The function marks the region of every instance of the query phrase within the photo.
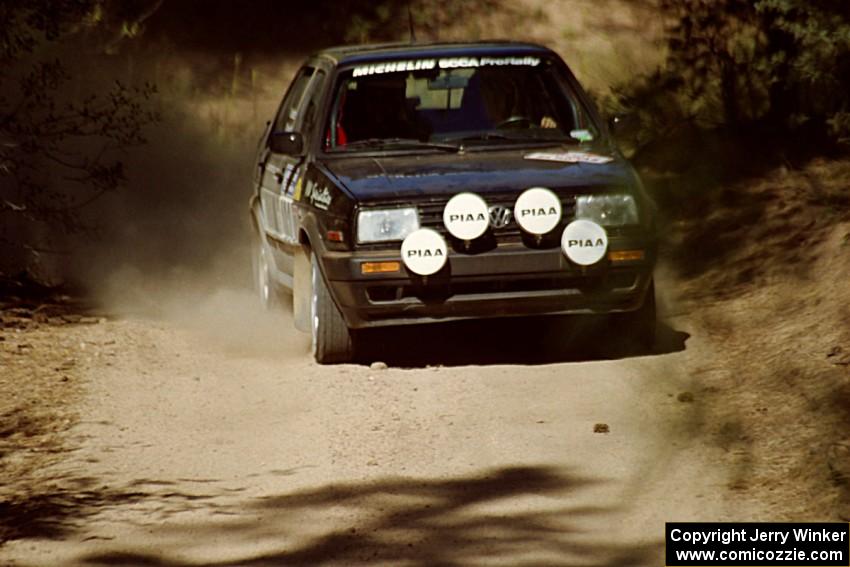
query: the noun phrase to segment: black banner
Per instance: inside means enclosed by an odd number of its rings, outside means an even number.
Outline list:
[[[763,567],[786,566],[817,567],[850,566],[850,525],[843,523],[689,523],[667,523],[665,532],[666,546],[666,566],[671,567],[731,566],[738,567]]]

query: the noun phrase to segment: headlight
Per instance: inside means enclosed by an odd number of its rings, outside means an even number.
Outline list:
[[[590,220],[604,226],[616,226],[638,224],[638,216],[636,203],[632,195],[624,194],[604,194],[602,195],[586,195],[578,196],[576,202],[576,218]]]
[[[419,229],[419,221],[417,208],[398,208],[396,209],[364,210],[359,212],[357,223],[357,239],[358,243],[401,241],[410,233]]]

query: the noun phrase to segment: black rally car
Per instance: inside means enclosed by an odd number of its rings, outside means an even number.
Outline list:
[[[538,45],[507,42],[342,47],[315,53],[299,70],[260,143],[251,212],[256,234],[254,261],[257,290],[266,307],[275,304],[282,287],[293,292],[295,327],[312,334],[313,353],[320,364],[351,359],[358,330],[371,327],[415,324],[473,318],[552,314],[605,313],[621,320],[617,326],[644,343],[652,342],[655,330],[653,267],[656,257],[653,208],[635,172],[616,149],[607,130],[567,66],[553,51]]]

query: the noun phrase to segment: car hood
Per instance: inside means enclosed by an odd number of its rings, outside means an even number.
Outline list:
[[[437,153],[358,157],[335,157],[324,160],[322,165],[359,201],[396,200],[421,197],[437,197],[467,191],[483,194],[505,193],[539,186],[560,190],[633,186],[634,175],[627,162],[615,154],[598,150],[579,150],[574,146],[559,148],[545,148],[473,151],[455,154]],[[535,153],[556,154],[565,152],[579,152],[610,159],[608,163],[571,163],[528,158]]]

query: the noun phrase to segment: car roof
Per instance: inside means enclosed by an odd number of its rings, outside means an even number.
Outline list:
[[[315,53],[315,57],[327,58],[337,65],[357,64],[408,58],[451,57],[466,56],[499,56],[522,55],[551,55],[553,51],[543,46],[531,43],[507,41],[479,41],[481,42],[427,43],[395,43],[340,46],[328,48]]]

